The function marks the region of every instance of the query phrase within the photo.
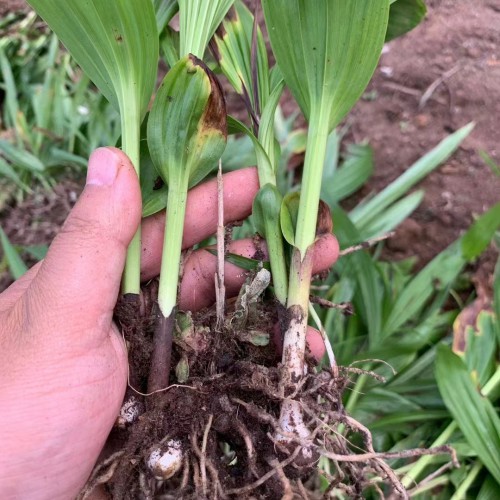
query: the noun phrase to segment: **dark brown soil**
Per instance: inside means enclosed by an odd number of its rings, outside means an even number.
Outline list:
[[[476,123],[475,129],[457,153],[438,171],[430,175],[421,185],[426,193],[424,201],[414,214],[398,230],[396,235],[388,244],[388,256],[396,259],[416,255],[421,264],[425,263],[458,237],[477,216],[500,200],[500,177],[495,176],[480,156],[481,151],[488,153],[498,165],[500,161],[498,118],[500,113],[500,3],[496,0],[429,0],[428,18],[411,33],[389,44],[367,93],[374,100],[361,100],[351,114],[352,134],[357,140],[367,139],[374,148],[376,165],[375,175],[363,190],[362,195],[381,189],[398,176],[409,166],[448,134],[471,121]],[[424,105],[419,107],[420,100],[428,88],[440,78],[444,79]],[[492,254],[485,264],[491,268],[494,258]]]
[[[26,11],[28,8],[27,4],[25,0],[0,0],[0,17],[5,15],[11,12]]]
[[[345,455],[348,451],[345,445],[338,445],[329,438],[331,428],[326,425],[353,424],[344,419],[340,395],[348,380],[325,371],[318,375],[309,375],[299,384],[293,383],[278,364],[272,341],[262,346],[254,345],[250,340],[256,335],[271,338],[273,325],[277,320],[272,303],[266,310],[261,301],[242,307],[243,301],[233,302],[222,328],[217,331],[214,308],[193,316],[177,316],[169,388],[162,387],[148,394],[154,353],[155,310],[154,301],[158,286],[154,283],[145,289],[139,301],[125,296],[116,309],[116,320],[122,328],[129,350],[130,367],[129,388],[124,402],[130,413],[131,403],[136,410],[135,417],[126,423],[123,410],[102,457],[81,497],[83,499],[98,487],[114,499],[159,498],[253,498],[278,499],[293,491],[318,491],[317,478],[314,472],[320,446],[332,452]],[[293,394],[310,413],[308,417],[321,414],[324,421],[318,419],[309,421],[316,430],[310,440],[313,451],[307,461],[299,452],[298,442],[285,444],[276,438],[281,401]],[[169,481],[159,480],[158,471],[146,466],[151,451],[160,447],[163,453],[173,441],[182,449],[183,457],[181,470]],[[367,484],[363,467],[347,461],[342,468],[348,481],[345,486],[354,498],[360,495]],[[325,401],[318,407],[319,397]]]

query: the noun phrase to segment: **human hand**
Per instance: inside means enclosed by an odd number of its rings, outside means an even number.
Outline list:
[[[74,498],[87,479],[120,409],[127,382],[127,355],[120,335],[112,320],[113,310],[118,296],[127,247],[140,222],[141,209],[139,184],[134,169],[123,153],[113,148],[100,148],[90,158],[86,187],[44,260],[35,266],[0,296],[0,490],[2,498],[59,499]],[[180,309],[199,309],[214,301],[215,256],[204,250],[191,253],[187,261],[180,294]],[[183,246],[189,247],[214,233],[217,219],[216,183],[208,182],[190,191]],[[224,196],[227,223],[246,218],[250,213],[253,199],[259,187],[255,168],[225,175]],[[164,213],[143,222],[143,279],[158,275],[163,235]],[[320,239],[315,251],[315,272],[329,267],[339,254],[336,241],[331,235]],[[230,295],[235,295],[246,277],[239,268],[226,263],[226,289]],[[252,257],[256,250],[251,241],[233,242],[230,251]],[[322,344],[312,335],[311,347]]]

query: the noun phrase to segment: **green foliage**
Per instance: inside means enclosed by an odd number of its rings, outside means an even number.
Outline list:
[[[426,6],[423,0],[393,0],[391,6],[388,27],[386,37],[386,41],[389,41],[395,38],[403,35],[415,28],[424,18],[427,11]]]
[[[312,115],[321,111],[327,115],[326,121],[330,132],[352,107],[361,95],[374,71],[380,55],[385,36],[389,10],[389,0],[354,0],[347,2],[340,0],[318,0],[312,9],[306,0],[263,0],[262,3],[272,49],[288,86],[306,118],[310,121]]]
[[[500,419],[492,403],[485,397],[481,395],[474,383],[466,366],[460,358],[451,352],[447,346],[441,345],[437,349],[436,366],[436,379],[444,401],[468,442],[476,452],[482,462],[499,484],[500,482],[500,431]]]
[[[21,258],[16,248],[12,245],[7,236],[2,228],[0,228],[0,243],[8,266],[11,274],[14,279],[18,279],[27,271],[27,267]]]
[[[152,161],[158,173],[168,187],[167,211],[165,235],[158,298],[160,309],[165,317],[169,317],[175,306],[177,299],[178,272],[180,263],[182,238],[188,189],[201,181],[209,173],[224,151],[227,134],[225,105],[221,89],[213,74],[201,60],[191,54],[182,58],[167,74],[158,90],[149,118],[147,127],[148,145]]]
[[[61,51],[56,36],[44,30],[37,29],[36,15],[32,12],[22,19],[12,15],[4,20],[4,33],[0,35],[0,86],[5,93],[5,105],[3,109],[3,124],[6,129],[0,147],[0,173],[24,192],[30,192],[34,180],[50,187],[61,174],[82,172],[86,166],[88,156],[97,146],[114,144],[119,133],[116,113],[106,101],[91,88],[89,80],[81,75],[70,56]]]

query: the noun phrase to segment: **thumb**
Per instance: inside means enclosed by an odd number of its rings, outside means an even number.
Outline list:
[[[139,225],[141,216],[141,197],[138,179],[130,160],[120,150],[113,148],[99,148],[91,156],[89,160],[86,187],[51,246],[36,276],[27,291],[29,303],[36,307],[37,303],[43,305],[43,317],[49,321],[51,317],[60,318],[62,312],[77,329],[105,326],[106,322],[111,323],[112,313],[119,291],[127,247]]]

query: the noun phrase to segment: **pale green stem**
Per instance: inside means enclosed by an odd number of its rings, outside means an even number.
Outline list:
[[[482,462],[478,460],[474,464],[464,481],[463,481],[450,500],[464,500],[467,496],[467,492],[481,471],[483,467]]]
[[[401,481],[404,487],[408,489],[409,488],[416,484],[418,478],[423,471],[435,458],[436,456],[428,455],[420,458],[412,467]],[[446,428],[436,440],[432,444],[430,448],[438,447],[448,443],[454,432],[458,429],[458,426],[454,420]]]
[[[363,388],[368,379],[368,376],[363,374],[359,376],[357,381],[354,387],[351,392],[347,402],[345,406],[345,410],[348,414],[353,415],[353,410],[357,403],[362,393]],[[369,370],[369,364],[367,367],[366,365],[361,368],[364,370]]]
[[[285,307],[287,299],[288,287],[287,271],[282,233],[280,227],[279,214],[278,220],[274,220],[274,214],[264,215],[265,234],[269,255],[272,277],[273,281],[274,293],[278,301]]]
[[[177,292],[182,246],[183,231],[187,197],[188,179],[186,179],[169,186],[166,217],[166,222],[161,267],[160,279],[158,297],[158,303],[161,311],[164,317],[169,317],[177,303]]]
[[[402,484],[407,488],[414,484],[422,472],[432,461],[434,457],[430,455],[421,457],[411,468],[403,479]],[[447,443],[453,434],[458,428],[456,421],[452,421],[431,446],[431,447],[435,447],[443,445]],[[500,365],[494,374],[484,386],[482,390],[483,395],[487,397],[493,392],[500,383]]]
[[[328,133],[328,117],[322,113],[327,107],[321,106],[318,113],[314,113],[311,117],[308,135],[297,226],[295,234],[295,246],[291,263],[287,307],[289,318],[289,322],[284,340],[282,362],[289,372],[292,379],[298,379],[304,375],[304,359],[306,340],[310,286],[312,271],[312,246],[315,240],[317,218],[323,166],[325,158]],[[285,399],[282,404],[280,415],[280,424],[283,429],[305,438],[308,434],[308,430],[303,421],[300,403],[294,400]]]
[[[325,103],[322,105],[318,106],[318,111],[312,113],[309,126],[301,189],[299,210],[295,238],[295,246],[300,250],[302,259],[304,259],[307,249],[314,243],[315,239],[318,208],[320,197],[323,168],[325,160],[328,135],[329,135],[329,106]]]
[[[292,319],[292,323],[285,334],[283,352],[283,362],[295,377],[300,377],[303,373],[303,368],[308,312],[310,285],[312,270],[312,257],[308,251],[312,246],[315,240],[317,219],[320,196],[322,173],[326,152],[328,133],[328,117],[321,112],[312,115],[308,133],[298,217],[295,235],[295,248],[291,263],[288,294],[287,309],[293,308],[300,318]]]
[[[418,495],[430,491],[434,490],[449,483],[451,481],[447,475],[438,477],[411,491],[411,498],[415,498]]]
[[[129,102],[126,110],[120,109],[122,140],[122,150],[130,158],[139,179],[140,171],[140,114],[138,109],[134,109],[133,103]],[[125,266],[122,281],[122,292],[124,295],[129,294],[140,294],[140,269],[141,247],[141,228],[139,224],[139,227],[128,247]]]

